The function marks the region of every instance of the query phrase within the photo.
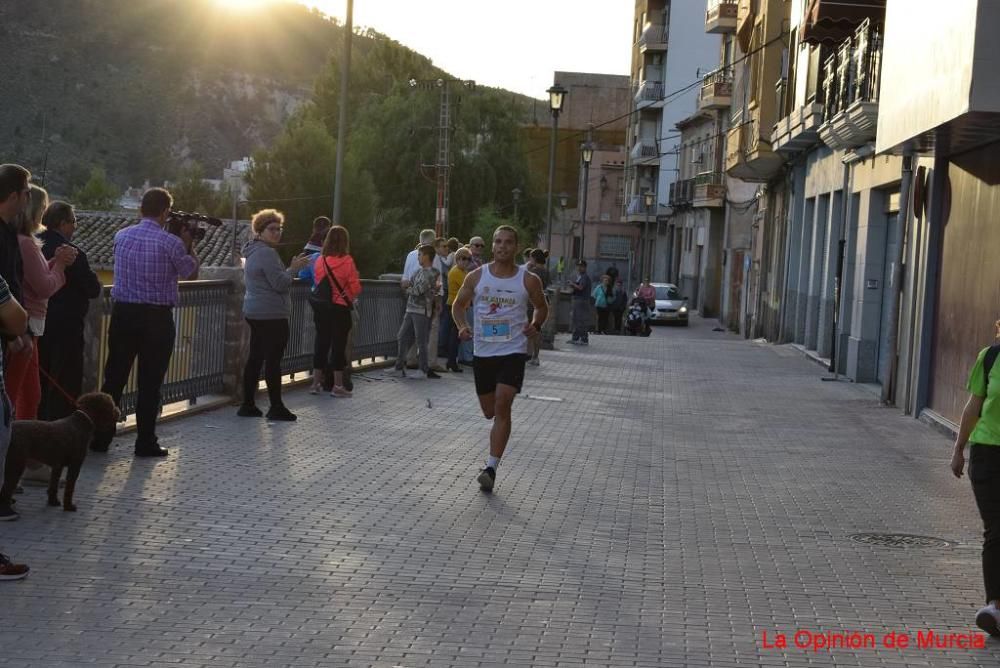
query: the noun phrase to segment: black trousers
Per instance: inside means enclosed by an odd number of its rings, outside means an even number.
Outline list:
[[[597,307],[597,321],[598,319],[597,331],[602,334],[606,334],[608,329],[609,315],[610,313],[608,307]]]
[[[613,319],[613,330],[615,334],[621,334],[622,332],[623,315],[624,311],[616,308],[611,310],[611,312]]]
[[[984,541],[982,553],[982,564],[986,601],[1000,600],[1000,446],[970,444],[968,473],[978,508],[984,524]]]
[[[45,373],[40,375],[41,394],[38,412],[39,419],[49,421],[57,420],[68,416],[74,412],[75,408],[67,394],[74,398],[79,396],[82,392],[84,353],[83,323],[59,321],[49,321],[43,336],[37,339],[39,351],[39,366]],[[51,376],[58,388],[49,379],[45,374]]]
[[[350,310],[346,306],[334,305],[330,308],[317,309],[313,307],[314,322],[316,331],[313,366],[314,369],[325,369],[329,368],[335,371],[343,371],[347,365],[346,358],[346,347],[348,336],[352,326],[352,318]]]
[[[243,405],[253,405],[262,365],[271,407],[282,406],[281,389],[281,363],[290,335],[288,318],[261,320],[247,318],[251,333],[249,355],[244,369],[243,380]]]
[[[138,359],[136,417],[137,425],[136,449],[156,446],[155,426],[160,408],[161,388],[172,354],[175,337],[175,329],[171,307],[146,304],[115,303],[113,306],[108,337],[108,355],[105,367],[102,391],[110,394],[118,404],[134,364]],[[104,437],[109,441],[112,435],[95,435],[95,445],[105,444]]]

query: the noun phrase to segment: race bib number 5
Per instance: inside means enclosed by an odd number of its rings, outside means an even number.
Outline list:
[[[503,319],[486,319],[484,318],[481,325],[482,329],[482,337],[485,342],[505,342],[511,340],[511,321]]]

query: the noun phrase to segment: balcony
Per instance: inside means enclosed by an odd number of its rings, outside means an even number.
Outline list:
[[[655,163],[658,159],[659,155],[654,140],[639,138],[630,152],[630,157],[633,164],[642,164]]]
[[[813,147],[819,143],[819,129],[823,120],[824,106],[818,103],[811,103],[793,110],[776,124],[771,137],[772,147],[775,152],[787,158]]]
[[[637,88],[636,94],[634,98],[636,109],[655,108],[663,107],[665,88],[663,84],[659,82],[647,81],[641,83]]]
[[[667,43],[668,39],[668,28],[666,24],[662,22],[648,24],[643,31],[638,41],[638,45],[640,53],[653,53],[666,52],[668,47]]]
[[[719,172],[704,172],[696,176],[693,180],[693,192],[691,196],[691,205],[696,208],[722,208],[725,203],[726,195],[725,176]]]
[[[825,62],[823,124],[819,129],[819,135],[824,144],[835,150],[844,150],[857,147],[875,139],[878,120],[878,103],[881,69],[882,27],[866,19],[858,28],[853,37],[843,42]]]
[[[733,86],[731,72],[727,69],[721,69],[709,74],[704,77],[699,100],[699,109],[703,110],[728,108],[730,106]]]
[[[759,116],[759,109],[754,109],[744,122],[731,127],[727,135],[727,152],[725,162],[725,171],[729,176],[750,182],[766,182],[780,170],[783,162],[782,158],[771,149],[770,135],[765,139],[762,135]]]
[[[656,207],[656,203],[648,211],[645,205],[645,194],[634,195],[630,200],[626,212],[625,221],[629,223],[634,223],[648,221],[655,215]]]
[[[671,183],[669,187],[668,203],[674,210],[691,206],[694,197],[695,179],[686,179]]]
[[[738,4],[737,0],[708,0],[706,15],[706,33],[715,34],[722,34],[735,32],[737,25],[737,12]]]

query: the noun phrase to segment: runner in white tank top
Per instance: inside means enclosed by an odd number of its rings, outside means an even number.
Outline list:
[[[527,354],[528,339],[523,330],[527,323],[528,292],[525,286],[525,269],[517,266],[515,276],[508,278],[499,278],[493,275],[488,264],[482,267],[480,276],[474,292],[474,356],[479,357],[497,357],[515,354]]]
[[[492,491],[495,482],[496,471],[510,436],[511,426],[511,407],[515,396],[521,389],[527,356],[528,339],[537,334],[549,313],[540,278],[513,263],[517,252],[517,231],[509,226],[500,226],[493,234],[493,261],[468,274],[453,304],[452,314],[462,340],[474,339],[474,369],[476,390],[484,417],[494,420],[490,435],[490,455],[477,480],[484,491]],[[466,321],[466,309],[474,303],[475,333]],[[526,316],[529,302],[535,309],[531,323]]]

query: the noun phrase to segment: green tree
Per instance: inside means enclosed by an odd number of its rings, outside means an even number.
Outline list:
[[[181,211],[207,213],[215,214],[220,198],[218,193],[204,180],[204,171],[200,164],[195,163],[182,171],[177,181],[171,186],[170,191],[174,199],[174,208]]]
[[[120,194],[119,190],[108,178],[103,168],[95,167],[91,169],[89,178],[85,184],[72,195],[77,207],[84,210],[103,211],[114,209],[117,204]]]

